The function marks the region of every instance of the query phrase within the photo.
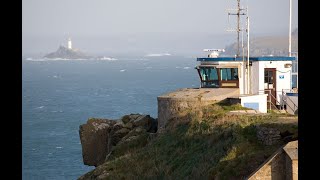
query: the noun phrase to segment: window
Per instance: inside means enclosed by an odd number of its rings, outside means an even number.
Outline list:
[[[199,76],[200,74],[201,83],[201,87],[210,88],[215,87],[217,88],[222,87],[237,87],[239,86],[238,77],[238,69],[236,68],[224,68],[206,67],[200,67],[198,70]]]
[[[215,68],[201,68],[200,71],[201,76],[203,81],[207,81],[218,80],[217,72]]]
[[[292,88],[297,88],[297,75],[292,75]]]
[[[200,68],[199,72],[201,77],[200,77],[202,82],[202,86],[205,87],[219,87],[218,77],[216,68],[210,67],[204,67]]]
[[[236,68],[221,68],[220,71],[221,80],[225,81],[232,80],[238,80],[238,69]]]

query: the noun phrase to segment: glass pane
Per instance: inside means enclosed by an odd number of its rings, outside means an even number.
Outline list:
[[[297,88],[297,75],[292,75],[292,88]]]
[[[230,80],[237,80],[238,78],[238,69],[236,68],[221,68],[220,70],[221,80],[227,81]]]
[[[218,80],[217,70],[214,68],[209,68],[209,74],[208,72],[209,76],[209,80]]]
[[[273,72],[271,71],[269,71],[269,76],[273,76]]]
[[[232,76],[232,77],[233,80],[237,80],[238,78],[238,69],[236,68],[231,68]]]

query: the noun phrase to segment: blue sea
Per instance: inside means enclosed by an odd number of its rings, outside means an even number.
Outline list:
[[[195,57],[164,56],[162,57],[124,57],[117,60],[49,60],[33,59],[23,60],[22,65],[22,150],[22,179],[69,179],[76,179],[95,167],[83,165],[81,145],[79,135],[79,126],[85,123],[90,117],[117,119],[126,114],[134,113],[149,114],[153,117],[157,118],[157,96],[181,88],[195,88],[200,86],[199,78],[197,72],[194,68],[197,64]]]

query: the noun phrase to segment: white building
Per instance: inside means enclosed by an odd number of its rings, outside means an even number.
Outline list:
[[[69,38],[68,37],[67,48],[71,50],[72,49],[72,45],[71,38]]]
[[[215,57],[197,58],[201,65],[196,66],[200,79],[201,84],[201,88],[239,88],[240,93],[238,98],[241,99],[241,103],[243,106],[252,108],[260,111],[261,112],[267,112],[268,109],[285,107],[286,103],[283,95],[292,89],[292,67],[292,62],[296,57],[274,56],[265,56],[261,57],[250,57],[248,62],[245,57]],[[248,67],[250,71],[247,71]],[[249,66],[247,65],[249,61]]]

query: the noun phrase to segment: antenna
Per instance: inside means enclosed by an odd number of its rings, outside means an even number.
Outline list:
[[[240,31],[242,31],[244,30],[240,28],[240,17],[241,15],[245,15],[247,14],[241,11],[247,10],[244,8],[240,8],[240,0],[237,0],[237,8],[235,9],[227,9],[228,13],[228,22],[229,24],[230,15],[236,15],[237,17],[237,28],[235,29],[229,29],[226,31],[236,31],[237,33],[237,52],[236,56],[239,57],[240,53]]]
[[[292,17],[292,0],[289,0],[289,57],[291,57],[291,52],[292,54],[291,49],[291,31]]]

